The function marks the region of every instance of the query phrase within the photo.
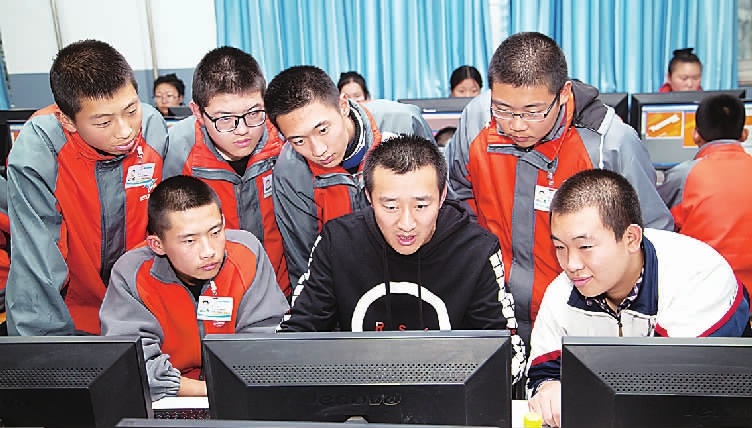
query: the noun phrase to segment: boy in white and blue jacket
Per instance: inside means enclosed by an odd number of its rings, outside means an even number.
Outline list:
[[[562,336],[667,336],[688,337],[711,336],[741,336],[749,331],[749,301],[743,285],[736,279],[730,266],[722,256],[705,243],[677,233],[643,228],[639,203],[634,189],[625,178],[614,172],[598,169],[583,171],[566,180],[554,196],[550,204],[552,237],[558,261],[564,271],[547,287],[531,337],[531,353],[528,369],[529,408],[543,417],[543,422],[555,427],[560,425],[561,401],[560,372]]]

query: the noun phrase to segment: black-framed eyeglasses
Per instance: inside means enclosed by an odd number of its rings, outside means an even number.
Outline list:
[[[252,110],[242,115],[227,115],[215,118],[208,114],[203,107],[200,107],[201,112],[214,124],[216,130],[222,133],[234,131],[237,127],[241,119],[242,119],[247,127],[252,128],[261,126],[265,123],[266,113],[263,109]]]
[[[491,112],[494,117],[501,120],[512,120],[516,117],[518,117],[522,120],[528,122],[540,122],[546,119],[555,105],[560,100],[560,91],[557,91],[557,94],[549,106],[544,111],[538,112],[529,112],[515,113],[511,111],[503,110],[497,108],[491,107]]]

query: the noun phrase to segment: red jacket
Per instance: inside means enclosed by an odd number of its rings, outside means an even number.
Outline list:
[[[752,253],[749,249],[748,239],[752,234],[752,186],[752,158],[737,141],[727,140],[720,140],[704,144],[700,149],[694,159],[680,164],[666,172],[664,181],[658,190],[674,217],[676,231],[707,243],[719,252],[728,261],[737,277],[752,294]]]
[[[9,333],[23,335],[55,335],[74,334],[74,329],[99,335],[99,310],[113,264],[127,250],[141,243],[146,235],[148,195],[162,179],[162,160],[167,147],[165,124],[159,113],[150,106],[142,104],[142,131],[132,152],[117,156],[102,154],[84,142],[79,134],[65,131],[53,114],[36,116],[24,126],[9,156],[8,171],[9,213],[11,221],[13,263],[10,270],[6,300],[8,309]]]

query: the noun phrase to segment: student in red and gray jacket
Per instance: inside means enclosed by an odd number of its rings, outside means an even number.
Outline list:
[[[718,95],[703,100],[698,107],[695,119],[696,127],[692,134],[699,150],[693,159],[682,163],[666,172],[664,181],[658,190],[674,217],[676,231],[706,242],[727,259],[737,277],[747,288],[748,292],[752,292],[752,253],[749,249],[748,240],[752,233],[752,184],[752,158],[739,143],[747,139],[748,132],[745,126],[745,106],[739,98],[727,95]]]
[[[206,396],[206,386],[202,376],[201,339],[205,334],[220,333],[273,332],[289,307],[275,280],[275,273],[259,241],[248,231],[226,230],[220,202],[215,192],[205,183],[195,177],[177,176],[165,180],[155,190],[148,202],[149,234],[145,245],[123,255],[115,265],[100,313],[103,335],[139,335],[142,339],[152,399],[157,400],[165,396]]]
[[[546,287],[561,272],[550,240],[549,207],[552,196],[564,180],[582,170],[596,168],[613,170],[625,176],[637,190],[643,209],[644,223],[652,228],[673,229],[671,216],[655,189],[656,174],[645,148],[632,128],[622,122],[611,108],[600,102],[596,88],[568,78],[566,57],[554,40],[540,33],[518,33],[504,40],[494,54],[489,67],[491,90],[471,101],[461,116],[457,131],[447,148],[450,184],[459,199],[467,202],[476,213],[478,222],[499,237],[507,271],[506,281],[514,296],[521,337],[527,342]]]
[[[113,264],[127,250],[143,242],[146,235],[146,210],[149,194],[162,178],[162,165],[167,146],[167,130],[162,116],[152,107],[139,101],[134,72],[120,53],[108,44],[92,39],[69,44],[57,54],[50,71],[50,85],[57,107],[48,109],[49,114],[37,115],[25,124],[8,157],[8,200],[11,229],[13,262],[9,274],[6,299],[9,333],[13,335],[71,335],[77,332],[96,334],[100,332],[98,313]]]
[[[363,189],[362,166],[366,153],[386,138],[404,133],[421,136],[434,142],[432,131],[415,106],[383,100],[374,100],[362,105],[346,98],[323,70],[310,66],[296,66],[283,71],[270,82],[265,98],[265,104],[270,119],[277,127],[288,143],[283,147],[274,171],[273,190],[275,213],[282,237],[291,282],[295,287],[305,271],[315,238],[327,221],[363,208],[368,205]]]
[[[267,120],[264,105],[265,80],[257,61],[250,55],[236,48],[224,46],[208,52],[199,63],[194,73],[191,108],[194,115],[174,125],[169,130],[170,148],[165,159],[164,178],[181,174],[197,177],[212,186],[222,202],[228,228],[246,230],[252,233],[262,242],[276,273],[276,278],[285,295],[289,297],[292,292],[282,245],[282,238],[274,216],[274,204],[272,196],[272,172],[283,143],[275,127]]]

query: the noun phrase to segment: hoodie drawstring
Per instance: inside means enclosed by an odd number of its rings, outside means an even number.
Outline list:
[[[387,321],[386,330],[391,330],[394,323],[392,319],[391,303],[390,280],[388,266],[387,252],[387,248],[385,245],[383,248],[383,266],[384,270],[385,292],[385,298]]]

